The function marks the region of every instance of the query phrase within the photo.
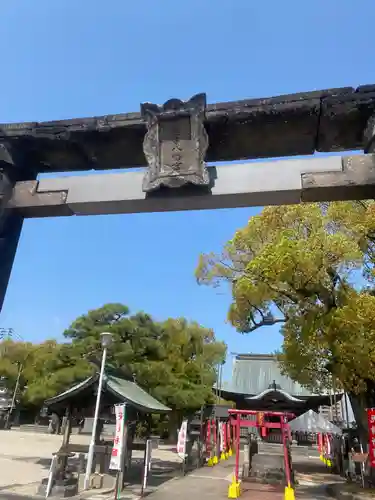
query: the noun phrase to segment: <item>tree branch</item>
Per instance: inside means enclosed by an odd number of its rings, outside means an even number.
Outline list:
[[[248,329],[248,331],[249,333],[254,331],[259,328],[263,326],[271,326],[278,323],[285,323],[287,320],[287,318],[273,318],[272,321],[264,320],[263,320],[259,322],[255,322],[253,319],[253,326]]]

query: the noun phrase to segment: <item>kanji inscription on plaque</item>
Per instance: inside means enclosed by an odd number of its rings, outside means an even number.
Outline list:
[[[208,138],[203,124],[205,114],[206,98],[204,94],[199,94],[186,101],[171,99],[161,106],[155,104],[147,103],[141,105],[141,111],[147,122],[147,133],[144,140],[143,149],[149,166],[143,181],[143,191],[148,192],[156,190],[163,185],[170,188],[177,188],[190,183],[200,186],[205,186],[209,184],[209,178],[204,159],[208,144]]]

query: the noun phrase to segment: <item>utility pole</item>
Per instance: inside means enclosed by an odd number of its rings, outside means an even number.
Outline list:
[[[12,328],[0,328],[0,340],[4,340],[6,338],[13,338],[13,337],[15,334],[14,329]]]
[[[19,386],[21,374],[23,369],[23,367],[22,363],[18,363],[18,371],[15,388],[14,388],[12,400],[10,409],[9,410],[6,417],[5,428],[7,429],[9,428],[11,415],[15,406],[17,394]]]

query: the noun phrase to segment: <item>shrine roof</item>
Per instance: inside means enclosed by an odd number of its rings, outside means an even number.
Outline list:
[[[212,162],[314,154],[314,152],[328,152],[363,149],[363,133],[368,120],[375,111],[375,85],[364,85],[357,88],[348,87],[245,100],[211,104],[207,106],[205,125],[208,134],[209,144],[206,160]],[[146,123],[140,112],[56,121],[0,124],[0,142],[9,145],[17,158],[38,172],[53,172],[115,169],[145,166],[146,162],[142,147],[146,129]]]
[[[116,377],[112,376],[107,376],[107,385],[109,390],[120,397],[122,397],[128,402],[138,409],[142,409],[146,411],[161,412],[169,412],[171,409],[161,403],[134,382]]]
[[[298,383],[286,376],[282,374],[276,356],[268,354],[241,354],[236,356],[233,367],[231,385],[226,390],[236,393],[241,393],[247,395],[259,395],[270,389],[274,383],[280,390],[292,396],[297,397],[303,396],[308,397],[313,396],[312,392],[303,387]]]
[[[111,375],[104,374],[104,390],[110,393],[120,402],[124,402],[129,404],[141,412],[154,413],[162,413],[170,411],[170,408],[164,405],[149,394],[133,381]],[[98,382],[99,374],[94,375],[75,385],[69,389],[45,401],[45,406],[54,406],[68,401],[79,396],[88,391],[92,391]]]

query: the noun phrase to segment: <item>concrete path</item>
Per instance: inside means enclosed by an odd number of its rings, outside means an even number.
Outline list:
[[[234,457],[229,460],[221,463],[212,468],[205,467],[189,474],[187,476],[173,479],[163,484],[154,492],[146,497],[150,500],[198,500],[202,499],[223,500],[228,498],[228,487],[231,482],[234,466]],[[326,491],[327,482],[334,481],[334,476],[330,475],[323,478],[319,475],[316,479],[310,476],[300,481],[300,485],[296,489],[295,496],[297,500],[321,500],[329,498]],[[240,498],[244,500],[284,500],[284,488],[281,486],[276,486],[264,484],[246,482],[242,484],[242,493]]]
[[[223,500],[228,498],[228,489],[232,479],[234,464],[234,457],[229,460],[221,463],[212,468],[205,467],[189,474],[183,478],[172,480],[159,487],[155,492],[146,497],[150,500],[198,500],[202,499],[213,500]],[[276,487],[264,484],[248,483],[242,483],[242,493],[240,498],[244,500],[283,500],[284,496],[284,489],[281,487]],[[300,497],[305,500],[309,497]]]
[[[217,500],[227,498],[228,488],[232,478],[234,463],[234,458],[221,463],[212,468],[206,467],[199,469],[183,477],[173,479],[163,484],[154,492],[146,497],[150,500],[196,500],[203,499],[208,500],[213,499]]]

